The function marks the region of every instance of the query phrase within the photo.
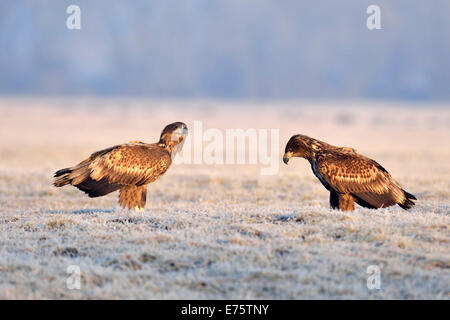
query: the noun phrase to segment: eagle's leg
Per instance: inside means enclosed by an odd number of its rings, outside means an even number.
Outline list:
[[[334,191],[330,191],[330,200],[329,198],[331,208],[334,209],[338,209],[339,207],[339,198],[338,194]]]
[[[354,197],[350,194],[339,194],[338,196],[339,208],[340,210],[345,211],[350,211],[354,210],[355,207],[354,202]]]
[[[141,210],[142,212],[146,202],[147,185],[140,186],[136,186],[130,185],[132,186],[125,186],[120,189],[119,200],[120,205],[125,208],[131,209],[135,209],[135,211]]]

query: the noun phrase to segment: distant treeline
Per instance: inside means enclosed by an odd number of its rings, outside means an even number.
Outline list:
[[[129,95],[188,98],[194,97],[237,98],[362,98],[443,100],[450,99],[450,0],[421,1],[399,0],[319,0],[315,1],[285,0],[106,0],[48,1],[2,0],[0,4],[0,94],[74,94]],[[375,3],[381,7],[381,30],[368,30],[366,26],[366,7]],[[69,30],[66,26],[66,7],[76,3],[81,9],[81,30]]]

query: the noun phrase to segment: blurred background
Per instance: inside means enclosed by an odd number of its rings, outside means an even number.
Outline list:
[[[343,99],[378,99],[418,101],[441,101],[450,99],[450,0],[413,1],[409,0],[324,0],[310,1],[288,0],[132,0],[128,1],[108,0],[1,0],[0,5],[0,95],[132,96],[166,98],[258,99],[294,99],[298,98]],[[373,3],[381,7],[381,30],[370,30],[366,27],[367,7]],[[70,30],[66,28],[67,8],[71,3],[81,7],[81,30]]]
[[[450,179],[450,0],[0,0],[0,299],[128,298],[269,299],[329,298],[448,299]],[[202,133],[211,128],[223,135],[216,143],[220,146],[227,129],[274,129],[279,135],[246,140],[245,152],[257,149],[269,159],[273,175],[260,174],[270,166],[259,155],[257,163],[233,164],[185,162],[173,165],[161,180],[149,186],[145,214],[119,210],[116,192],[93,200],[72,187],[56,188],[52,185],[54,171],[77,164],[95,151],[132,140],[155,143],[165,125],[175,121],[185,121],[190,131],[181,155],[203,151],[214,144]],[[376,212],[335,213],[329,211],[329,193],[312,173],[310,164],[305,159],[292,159],[287,167],[282,161],[285,146],[292,134],[302,133],[334,145],[351,147],[382,164],[402,186],[418,198],[416,209],[404,214],[399,206]],[[367,290],[365,269],[373,264],[382,266],[382,287],[377,296]],[[82,269],[82,290],[66,290],[67,267],[76,264]],[[68,5],[81,7],[81,30],[69,30],[66,26]],[[366,23],[370,4],[381,7],[381,30],[369,30]],[[201,120],[203,132],[196,132],[194,122]],[[224,155],[235,148],[224,143]]]

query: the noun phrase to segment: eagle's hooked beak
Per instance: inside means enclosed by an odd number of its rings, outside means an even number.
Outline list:
[[[289,161],[290,157],[291,158],[293,154],[292,152],[286,152],[283,157],[283,162],[287,165]]]

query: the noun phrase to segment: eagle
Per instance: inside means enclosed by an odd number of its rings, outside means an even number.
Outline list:
[[[161,177],[169,168],[176,153],[181,150],[188,132],[187,126],[181,122],[176,122],[166,126],[162,132],[158,142],[150,144],[138,141],[132,141],[95,152],[89,157],[75,166],[58,170],[54,175],[54,187],[60,187],[70,184],[87,194],[91,198],[103,196],[119,189],[119,204],[125,208],[143,211],[146,201],[147,185]]]
[[[314,174],[330,193],[329,201],[332,208],[344,211],[353,211],[356,203],[363,207],[375,209],[388,207],[397,204],[405,210],[412,208],[415,204],[416,197],[405,191],[395,179],[390,175],[388,171],[375,161],[357,153],[355,149],[347,147],[337,147],[310,137],[298,134],[291,137],[286,146],[283,161],[286,165],[291,157],[302,157],[309,161]]]

